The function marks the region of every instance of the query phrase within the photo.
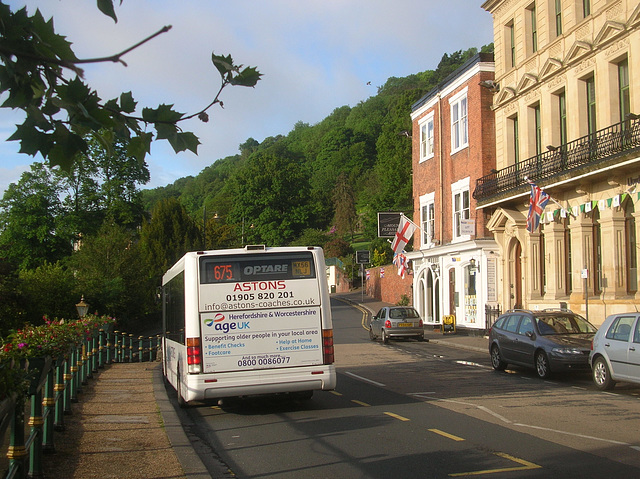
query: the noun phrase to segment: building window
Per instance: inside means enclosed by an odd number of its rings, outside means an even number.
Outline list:
[[[534,150],[534,156],[539,155],[542,151],[542,131],[540,105],[539,103],[530,107],[529,113],[529,117],[530,125],[532,125],[532,134],[530,138],[529,147],[529,151]]]
[[[537,34],[536,6],[534,1],[527,9],[527,25],[529,45],[528,46],[528,54],[536,53],[538,49]]]
[[[433,114],[430,114],[427,118],[425,122],[420,125],[420,157],[421,161],[430,158],[434,156],[434,121]]]
[[[454,194],[454,240],[463,237],[462,226],[462,220],[470,218],[470,205],[469,198],[470,200],[469,189]]]
[[[555,26],[556,36],[560,36],[562,33],[562,1],[560,0],[555,0],[555,10],[554,8],[555,16]]]
[[[560,144],[564,146],[567,142],[567,129],[566,106],[566,96],[564,91],[558,94],[558,104],[559,112],[558,110],[559,120]]]
[[[595,295],[599,295],[602,291],[602,239],[599,210],[595,209],[591,213],[593,216],[593,262],[594,266],[593,277],[593,289]]]
[[[519,127],[518,116],[516,115],[507,120],[510,124],[510,128],[508,128],[509,137],[508,139],[509,149],[513,158],[513,164],[518,166],[519,162],[519,152],[520,148],[519,141]]]
[[[596,114],[595,82],[594,76],[593,76],[585,80],[586,89],[587,111],[587,118],[588,134],[593,135],[597,131]]]
[[[564,237],[564,245],[565,247],[564,252],[565,274],[565,291],[567,295],[571,294],[573,289],[572,280],[572,259],[571,236],[571,232],[569,228],[570,222],[570,215],[567,214],[565,222]]]
[[[464,312],[465,316],[465,321],[468,323],[475,323],[477,319],[477,303],[476,280],[478,268],[474,260],[473,265],[469,265],[464,268],[464,304],[465,308]]]
[[[591,0],[582,0],[583,8],[582,7],[583,13],[583,18],[585,18],[591,14]]]
[[[621,123],[625,120],[627,115],[631,112],[630,103],[629,74],[628,60],[626,58],[618,64],[618,79],[619,99],[620,121]]]
[[[423,196],[420,198],[421,210],[421,225],[423,234],[422,239],[422,246],[429,246],[433,244],[435,239],[435,194],[431,193]]]
[[[540,286],[540,294],[543,295],[546,293],[547,284],[546,263],[546,252],[545,237],[541,227],[540,229],[539,242],[540,255],[539,260]]]
[[[505,54],[505,66],[507,69],[514,68],[516,64],[516,53],[515,36],[514,23],[512,19],[505,27],[505,41],[504,43],[506,47]]]
[[[467,101],[467,91],[465,90],[450,100],[451,116],[451,148],[453,153],[463,148],[468,146],[468,134]]]
[[[625,238],[626,260],[627,293],[632,294],[636,293],[638,289],[637,260],[638,253],[637,248],[636,226],[635,219],[633,215],[634,211],[633,201],[629,198],[628,198],[624,205],[625,217]]]

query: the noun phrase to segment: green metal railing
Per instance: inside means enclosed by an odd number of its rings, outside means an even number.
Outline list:
[[[135,336],[125,332],[100,330],[97,334],[72,348],[66,356],[58,358],[31,358],[22,362],[18,367],[29,371],[31,380],[27,394],[21,397],[14,393],[0,403],[0,441],[4,440],[6,430],[9,429],[8,452],[8,467],[2,477],[6,479],[43,478],[43,453],[55,453],[55,431],[65,431],[64,416],[71,412],[71,403],[78,402],[78,394],[99,369],[109,364],[154,361],[159,358],[161,343],[160,335],[148,337]]]

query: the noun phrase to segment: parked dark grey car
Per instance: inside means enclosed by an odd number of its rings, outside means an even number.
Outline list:
[[[407,306],[382,307],[372,318],[369,331],[370,339],[374,340],[380,337],[384,344],[388,342],[390,338],[407,337],[413,337],[419,340],[424,340],[424,327],[423,322],[419,314],[415,308]]]
[[[509,363],[534,368],[540,378],[547,378],[553,372],[590,369],[589,360],[591,341],[597,329],[581,316],[567,310],[511,310],[500,316],[491,329],[489,336],[489,348],[493,369],[503,371]]]

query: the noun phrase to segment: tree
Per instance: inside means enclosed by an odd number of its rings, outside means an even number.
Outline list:
[[[29,17],[25,7],[14,12],[10,6],[0,2],[0,93],[8,95],[1,107],[22,110],[27,118],[8,139],[20,142],[20,152],[33,155],[39,152],[52,167],[58,165],[67,171],[80,153],[87,153],[87,135],[95,136],[108,149],[121,140],[127,145],[127,155],[142,160],[149,151],[154,134],[146,130],[147,125],[152,125],[155,131],[155,139],[166,139],[176,152],[187,150],[197,153],[198,139],[192,132],[182,131],[178,124],[196,117],[205,123],[209,119],[207,111],[216,104],[223,105],[220,96],[226,86],[255,86],[261,75],[256,68],[236,65],[230,55],[218,55],[212,53],[211,60],[221,77],[221,86],[212,101],[199,111],[189,115],[175,111],[172,105],[162,104],[155,108],[144,108],[136,115],[138,106],[131,92],[122,93],[119,97],[104,102],[92,88],[84,82],[82,65],[103,62],[124,63],[123,56],[172,28],[167,26],[122,52],[103,58],[79,59],[64,36],[56,34],[52,18],[46,22],[39,10]],[[98,0],[98,9],[118,22],[112,0]]]
[[[298,159],[280,142],[265,150],[258,152],[250,157],[246,165],[238,171],[232,181],[237,195],[231,217],[236,220],[244,218],[254,228],[247,228],[247,238],[252,242],[264,242],[270,246],[286,245],[295,238],[308,226],[311,218],[309,204],[309,179],[306,170],[301,167]]]
[[[25,321],[35,325],[41,324],[45,315],[52,319],[73,319],[77,317],[75,305],[80,299],[80,295],[76,292],[76,282],[72,270],[63,266],[61,262],[52,263],[46,262],[34,269],[19,271],[19,287],[25,311]]]
[[[202,235],[196,224],[176,198],[169,198],[160,202],[153,210],[150,221],[145,223],[142,228],[140,244],[141,253],[144,258],[147,275],[157,283],[166,270],[170,267],[182,256],[187,252],[202,248]]]
[[[50,170],[40,163],[33,163],[30,171],[22,174],[18,184],[11,183],[0,201],[0,247],[4,251],[5,259],[13,262],[23,269],[33,269],[46,261],[54,263],[70,254],[73,238],[64,228],[60,228],[60,221],[62,217],[62,205],[59,197],[60,191],[57,183],[53,180]]]
[[[355,225],[357,218],[355,206],[355,198],[353,189],[347,178],[347,174],[341,173],[338,177],[336,185],[333,194],[333,199],[335,214],[334,219],[334,223],[338,233],[343,234],[349,233],[353,237]]]
[[[78,291],[83,295],[90,306],[90,312],[96,311],[100,314],[106,314],[116,317],[121,325],[131,325],[133,321],[141,320],[151,307],[153,289],[149,282],[149,278],[144,273],[146,266],[143,261],[133,234],[122,226],[107,220],[95,235],[84,238],[81,246],[74,254],[71,260],[74,268]]]

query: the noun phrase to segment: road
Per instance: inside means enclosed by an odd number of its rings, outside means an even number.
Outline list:
[[[507,478],[637,477],[640,472],[640,388],[618,386],[614,393],[599,392],[593,386],[588,375],[557,377],[550,381],[539,380],[532,371],[510,369],[506,374],[491,370],[488,354],[410,340],[392,342],[388,345],[370,341],[363,325],[363,311],[332,299],[338,385],[334,392],[316,392],[312,400],[301,402],[275,397],[229,402],[220,406],[205,405],[181,411],[186,430],[204,461],[224,463],[230,478],[315,478],[462,477],[473,476]]]

